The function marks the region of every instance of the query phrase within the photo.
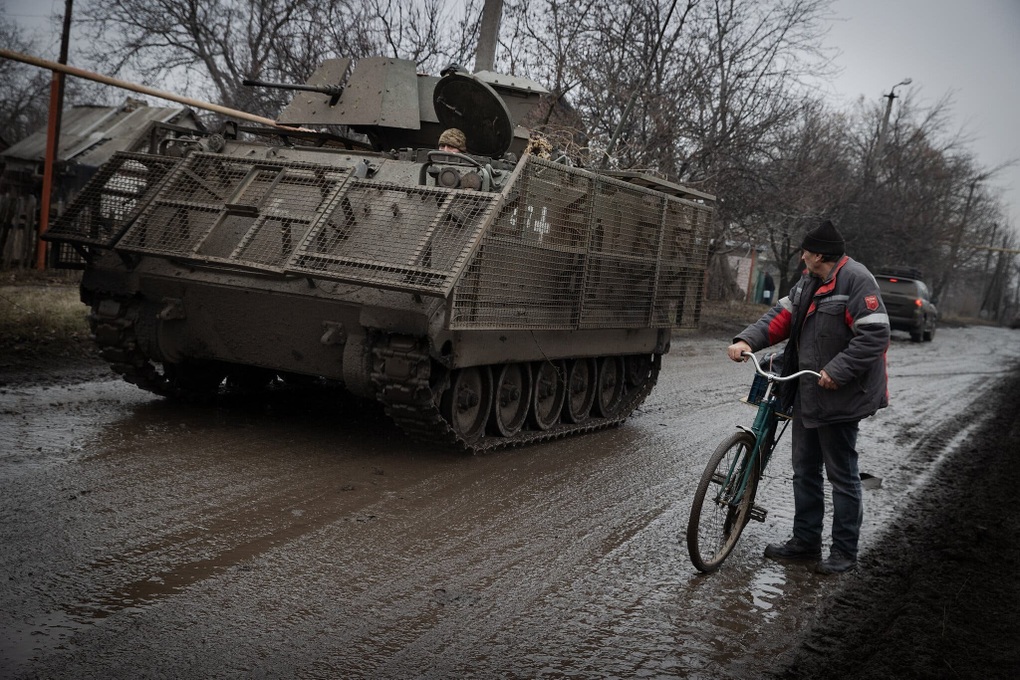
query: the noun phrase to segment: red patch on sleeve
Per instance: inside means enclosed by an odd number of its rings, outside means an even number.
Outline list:
[[[869,311],[874,311],[878,309],[879,305],[879,301],[877,295],[869,295],[864,298],[865,305]]]

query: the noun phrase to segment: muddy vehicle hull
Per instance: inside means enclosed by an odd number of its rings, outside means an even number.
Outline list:
[[[178,156],[120,153],[101,169],[48,236],[85,259],[81,298],[92,307],[91,323],[101,353],[125,379],[162,395],[196,399],[227,387],[252,389],[313,379],[337,381],[359,396],[380,400],[397,423],[412,435],[474,450],[525,443],[620,423],[651,389],[674,328],[696,326],[700,308],[712,198],[651,178],[613,178],[532,156],[502,159],[410,149],[382,153],[203,139]]]

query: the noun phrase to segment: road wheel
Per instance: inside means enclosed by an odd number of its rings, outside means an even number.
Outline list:
[[[450,388],[443,393],[441,404],[441,412],[444,418],[457,435],[467,443],[473,443],[483,436],[491,407],[493,396],[491,372],[488,366],[470,367],[455,370],[451,377]]]
[[[498,367],[496,372],[494,396],[489,428],[492,433],[505,437],[513,436],[521,429],[527,417],[532,396],[532,373],[530,363],[512,363]]]
[[[640,354],[638,355],[629,355],[625,360],[626,378],[628,387],[633,388],[637,388],[645,384],[649,379],[654,368],[654,359],[652,355],[646,354]]]
[[[597,363],[593,358],[571,360],[567,371],[566,386],[566,395],[563,414],[567,421],[573,423],[581,423],[589,419],[596,395]]]
[[[622,403],[625,383],[624,362],[622,356],[601,357],[599,363],[598,380],[595,405],[596,412],[603,417],[612,417],[618,412]]]
[[[557,423],[562,410],[565,397],[565,366],[563,360],[552,362],[546,361],[539,364],[534,372],[534,388],[532,400],[531,419],[535,427],[540,430],[547,430]]]

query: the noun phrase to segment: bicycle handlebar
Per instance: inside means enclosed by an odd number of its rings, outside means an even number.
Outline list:
[[[741,354],[750,358],[754,364],[756,373],[768,379],[778,382],[785,382],[806,375],[812,375],[821,379],[820,373],[810,370],[805,369],[788,376],[782,377],[776,374],[767,372],[762,369],[756,356],[750,352],[744,351]]]

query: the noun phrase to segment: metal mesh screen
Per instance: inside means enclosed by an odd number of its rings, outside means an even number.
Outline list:
[[[558,164],[538,165],[531,163],[518,176],[513,186],[504,191],[508,198],[463,279],[455,291],[452,327],[477,328],[551,328],[576,327],[581,310],[576,292],[583,286],[585,256],[590,236],[593,177]]]
[[[663,225],[663,235],[659,269],[658,283],[653,310],[652,325],[658,327],[670,325],[681,328],[695,328],[700,317],[712,215],[712,209],[703,205],[668,197],[666,202]]]
[[[353,178],[352,168],[296,162],[253,161],[210,154],[193,154],[167,180],[164,187],[127,230],[116,247],[121,250],[284,273],[306,274],[349,282],[444,296],[448,295],[502,198],[499,194],[410,186]]]
[[[504,192],[508,197],[492,228],[486,233],[476,256],[454,292],[451,328],[511,328],[562,330],[592,328],[640,328],[678,326],[689,327],[696,323],[707,250],[706,232],[711,213],[709,207],[610,178],[528,157],[514,184]]]
[[[152,198],[164,179],[181,159],[133,153],[117,152],[108,163],[103,165],[81,191],[74,202],[47,232],[46,239],[63,242],[109,247]]]
[[[68,243],[58,242],[52,244],[50,251],[50,265],[57,269],[83,269],[88,265],[86,261],[74,246]]]
[[[323,166],[309,163],[256,161],[206,154],[195,154],[174,173],[163,190],[128,230],[118,244],[118,249],[160,255],[206,260],[281,272],[316,220],[337,195],[350,174],[350,168]]]
[[[309,235],[292,265],[292,270],[396,289],[410,289],[430,294],[447,295],[474,248],[481,233],[492,217],[500,195],[459,190],[403,186],[366,180],[352,180],[345,192]]]
[[[326,278],[359,284],[451,297],[450,328],[508,328],[561,330],[595,328],[690,327],[697,323],[704,274],[711,207],[631,183],[527,156],[501,194],[419,186],[355,178],[351,161],[342,167],[302,162],[259,160],[196,152],[184,160],[123,152],[102,169],[51,231],[51,239],[76,244],[92,244],[183,260]]]

